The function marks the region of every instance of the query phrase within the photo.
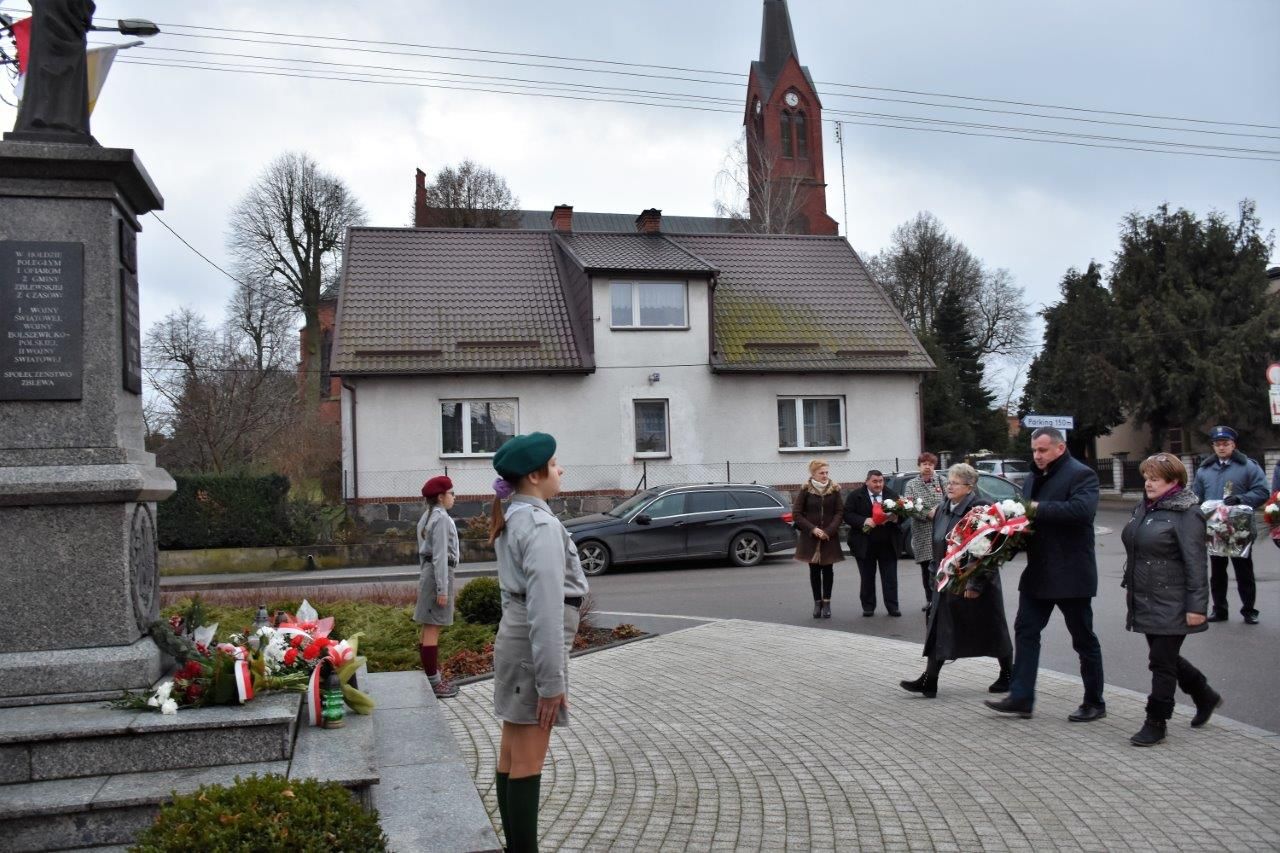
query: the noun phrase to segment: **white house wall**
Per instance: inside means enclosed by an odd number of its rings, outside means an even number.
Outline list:
[[[412,497],[426,479],[447,470],[460,494],[488,493],[494,475],[489,457],[441,456],[440,400],[515,398],[518,432],[546,431],[558,438],[558,461],[566,468],[565,490],[633,489],[644,475],[649,484],[732,479],[739,482],[794,483],[804,480],[808,460],[818,455],[831,461],[834,477],[844,481],[861,480],[868,467],[911,468],[920,449],[919,378],[916,374],[714,374],[708,366],[708,324],[705,280],[689,283],[689,329],[676,331],[611,331],[607,278],[593,282],[596,372],[587,376],[522,374],[391,378],[347,377],[357,390],[358,448],[353,461],[350,391],[343,394],[343,461],[349,483],[353,466],[358,466],[358,496],[363,499]],[[778,448],[777,400],[778,396],[843,396],[846,450],[784,450]],[[638,460],[635,455],[634,400],[667,399],[670,459]]]

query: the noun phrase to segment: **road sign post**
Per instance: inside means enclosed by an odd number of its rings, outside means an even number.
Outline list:
[[[1271,421],[1272,425],[1280,425],[1280,384],[1271,384],[1269,394]]]
[[[1045,428],[1054,428],[1064,431],[1074,429],[1074,417],[1067,415],[1044,415],[1029,413],[1022,418],[1022,425],[1028,429]]]

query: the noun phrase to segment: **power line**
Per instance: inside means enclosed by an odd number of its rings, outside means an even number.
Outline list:
[[[201,31],[269,36],[273,38],[306,38],[319,41],[330,41],[345,45],[354,44],[368,44],[502,56],[508,56],[572,62],[585,62],[609,66],[650,69],[734,77],[739,81],[745,76],[737,72],[664,65],[514,51],[503,51],[462,47],[284,32],[247,30],[247,29],[169,23],[160,25],[167,28],[193,29]],[[1097,114],[1214,125],[1280,130],[1280,125],[1273,125],[1111,110],[928,91],[874,86],[830,81],[816,81],[815,85],[943,98]],[[196,34],[170,33],[198,38]],[[326,48],[325,44],[309,46]],[[599,69],[584,69],[598,73]]]
[[[187,54],[261,60],[352,69],[361,74],[383,70],[428,76],[464,77],[497,81],[515,81],[545,86],[577,86],[602,90],[644,92],[649,90],[609,86],[597,86],[581,83],[534,78],[507,77],[432,69],[403,68],[396,65],[372,65],[364,63],[341,63],[331,60],[294,58],[290,56],[263,56],[259,54],[245,54],[214,50],[191,50],[180,47],[158,47],[145,45],[142,50],[176,54]],[[828,96],[948,109],[1053,120],[1060,122],[1081,122],[1116,127],[1129,127],[1176,133],[1198,133],[1225,136],[1256,138],[1263,140],[1280,140],[1275,134],[1214,131],[1209,129],[1168,127],[1163,124],[1148,124],[1035,113],[1022,110],[1003,110],[902,99],[898,97],[876,97],[868,95],[849,95],[843,92],[828,92]],[[681,93],[682,96],[739,104],[739,100]],[[711,85],[741,87],[740,81],[702,81]]]
[[[721,109],[675,103],[540,92],[530,92],[435,83],[426,83],[400,79],[373,79],[339,76],[326,76],[300,71],[268,70],[227,63],[194,64],[161,60],[117,59],[116,64],[136,65],[278,77],[346,82],[525,96],[589,102],[623,104],[681,109],[694,111],[739,114],[738,109]],[[1180,145],[1210,149],[1215,147],[1144,139],[1136,145],[1115,145],[1046,138],[1030,138],[997,133],[970,132],[943,128],[890,124],[882,122],[845,120],[846,124],[1030,142],[1071,145],[1081,147],[1264,162],[1280,162],[1276,158],[1244,156],[1193,151],[1175,151],[1156,148],[1145,148],[1140,145]],[[1061,132],[1014,128],[1006,128],[1018,133],[1051,134],[1078,136]],[[896,117],[895,120],[939,123],[946,120]],[[1099,138],[1127,141],[1123,138]],[[1003,126],[987,126],[998,130]],[[638,95],[634,97],[656,97]]]

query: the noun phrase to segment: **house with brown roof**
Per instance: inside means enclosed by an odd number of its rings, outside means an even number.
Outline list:
[[[567,491],[629,491],[643,484],[731,479],[775,484],[801,482],[810,457],[828,458],[837,478],[861,479],[867,467],[913,465],[921,440],[920,380],[934,364],[846,240],[840,236],[667,232],[658,209],[644,210],[631,233],[579,231],[571,207],[559,206],[542,229],[352,228],[348,235],[332,353],[332,371],[342,379],[343,462],[347,498],[364,503],[413,498],[425,479],[446,470],[460,493],[486,494],[493,479],[490,457],[510,435],[542,429],[557,436]]]

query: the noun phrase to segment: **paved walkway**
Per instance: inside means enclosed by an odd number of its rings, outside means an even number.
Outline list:
[[[564,850],[1087,850],[1275,850],[1280,848],[1280,737],[1216,716],[1202,731],[1189,729],[1190,706],[1179,705],[1164,745],[1135,749],[1126,740],[1141,725],[1145,696],[1108,687],[1108,718],[1092,724],[1070,724],[1065,717],[1081,698],[1080,679],[1042,671],[1034,720],[999,717],[980,704],[995,673],[994,660],[966,660],[943,668],[939,697],[930,701],[901,691],[897,680],[920,674],[919,644],[836,632],[731,620],[719,621],[575,659],[571,665],[572,728],[557,731],[543,781],[542,848]],[[442,707],[492,818],[497,819],[492,785],[498,730],[491,711],[492,683],[487,681],[466,686]]]

